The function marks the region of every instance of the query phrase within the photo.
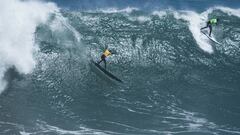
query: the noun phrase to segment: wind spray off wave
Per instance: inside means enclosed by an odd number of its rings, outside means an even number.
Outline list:
[[[4,89],[7,83],[4,79],[4,73],[10,68],[14,66],[19,73],[27,74],[31,72],[34,67],[36,63],[34,59],[34,52],[36,52],[38,48],[34,41],[34,33],[37,26],[41,23],[45,23],[47,20],[50,14],[58,10],[54,3],[44,3],[36,1],[32,1],[10,0],[2,0],[0,3],[0,19],[1,17],[0,26],[0,62],[1,60],[0,67],[0,94]]]

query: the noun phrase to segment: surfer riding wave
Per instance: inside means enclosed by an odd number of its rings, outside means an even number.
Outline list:
[[[214,19],[209,19],[211,20],[207,21],[207,25],[204,27],[200,29],[202,30],[208,28],[209,28],[210,32],[209,30],[209,35],[211,38],[212,29],[212,25],[217,25],[219,21],[219,19],[217,18],[212,18]]]
[[[105,50],[101,56],[101,60],[97,63],[99,64],[103,61],[105,66],[104,66],[106,70],[106,58],[113,54],[117,54],[116,53],[109,49],[105,49]]]

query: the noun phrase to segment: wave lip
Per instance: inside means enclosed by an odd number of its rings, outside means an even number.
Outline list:
[[[136,10],[138,10],[138,8],[130,7],[128,7],[123,9],[113,8],[101,9],[97,10],[98,12],[107,13],[120,13],[125,12],[126,13],[130,13]]]

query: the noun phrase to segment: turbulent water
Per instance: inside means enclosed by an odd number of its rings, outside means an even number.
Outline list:
[[[10,4],[1,0],[1,5],[9,5],[0,9],[0,16],[4,21],[0,21],[0,53],[1,65],[0,69],[1,85],[0,106],[0,134],[19,134],[24,135],[61,134],[65,135],[74,134],[113,134],[122,135],[128,134],[145,135],[150,134],[205,135],[223,135],[240,134],[240,21],[240,10],[226,7],[212,7],[202,12],[187,11],[170,9],[154,11],[150,13],[135,8],[80,11],[62,10],[52,3],[18,1],[10,0]],[[120,78],[125,83],[118,85],[114,85],[104,80],[93,72],[88,64],[90,59],[98,60],[105,46],[116,51],[116,55],[110,56],[107,60],[107,69]],[[200,28],[206,25],[206,20],[212,17],[221,18],[219,24],[213,28],[213,37],[222,44],[216,44],[200,33]],[[10,14],[13,9],[17,10],[16,14]]]

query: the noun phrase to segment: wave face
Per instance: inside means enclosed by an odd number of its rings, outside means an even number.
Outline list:
[[[0,58],[5,60],[1,65],[2,80],[7,76],[13,76],[5,80],[9,81],[9,85],[0,96],[0,134],[40,134],[154,134],[217,134],[221,135],[230,134],[240,134],[239,84],[240,78],[240,25],[239,10],[225,7],[212,7],[200,13],[189,11],[165,10],[148,13],[135,8],[102,10],[81,12],[65,10],[58,11],[57,7],[50,3],[29,2],[12,0],[13,6],[19,7],[23,6],[30,7],[29,3],[35,5],[34,12],[19,12],[23,17],[10,16],[11,5],[6,10],[2,8],[5,12],[0,12],[7,22],[3,21],[0,25],[7,27],[1,30],[1,50]],[[89,66],[89,59],[98,60],[103,50],[106,46],[116,51],[117,55],[109,56],[107,68],[124,81],[124,85],[112,85],[103,80],[93,73]],[[222,45],[215,44],[200,34],[199,28],[204,26],[207,19],[216,16],[221,18],[220,24],[214,27],[213,35]],[[9,18],[16,18],[21,19],[27,20],[27,24],[12,22],[8,22]],[[14,65],[16,70],[7,70]],[[25,73],[18,77],[17,73]],[[27,18],[31,15],[35,18]],[[8,36],[2,32],[8,32]],[[3,58],[9,55],[9,59]]]

